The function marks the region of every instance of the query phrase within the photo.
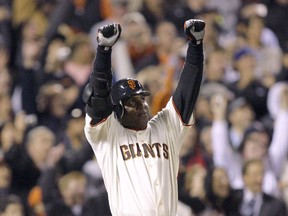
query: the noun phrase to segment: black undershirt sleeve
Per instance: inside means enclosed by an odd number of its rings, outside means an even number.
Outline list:
[[[203,49],[203,44],[195,45],[190,42],[188,48],[184,66],[181,73],[179,82],[177,87],[173,95],[173,101],[176,108],[181,117],[184,124],[188,124],[190,118],[194,109],[199,93],[200,87],[202,82],[203,74],[203,62],[204,58]]]

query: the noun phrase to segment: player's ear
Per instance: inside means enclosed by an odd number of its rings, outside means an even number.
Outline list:
[[[119,119],[123,117],[124,113],[124,108],[121,100],[119,103],[120,104],[115,105],[114,108],[114,112],[115,118]]]

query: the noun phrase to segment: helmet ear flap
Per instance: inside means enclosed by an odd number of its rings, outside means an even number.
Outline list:
[[[124,107],[121,100],[120,99],[119,104],[115,105],[114,108],[114,112],[115,118],[119,119],[123,117],[124,113]]]

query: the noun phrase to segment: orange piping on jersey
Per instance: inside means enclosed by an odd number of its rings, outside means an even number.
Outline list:
[[[184,123],[179,111],[176,107],[176,104],[175,106],[174,102],[172,98],[172,103],[174,108],[182,123],[182,125],[187,126],[191,126],[194,124],[194,120],[193,118],[193,122],[190,124],[188,124]],[[194,119],[193,115],[192,113],[192,119],[193,117]]]
[[[99,122],[95,124],[92,124],[92,119],[90,122],[90,127],[94,127],[102,123],[107,120],[108,117],[107,117],[103,119]]]

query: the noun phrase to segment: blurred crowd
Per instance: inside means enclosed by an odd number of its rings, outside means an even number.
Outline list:
[[[125,77],[135,77],[151,92],[148,102],[151,108],[151,116],[162,109],[172,94],[184,62],[187,43],[183,30],[184,21],[191,18],[202,19],[206,22],[204,45],[204,78],[194,113],[195,123],[186,137],[180,155],[179,180],[179,216],[206,215],[210,216],[233,215],[246,215],[247,190],[263,195],[256,210],[259,216],[285,216],[288,204],[288,16],[288,0],[11,0],[0,0],[0,216],[100,216],[111,215],[104,183],[93,152],[84,135],[85,105],[80,97],[88,81],[97,46],[96,35],[99,27],[115,22],[122,25],[122,36],[113,48],[112,69],[115,81]]]

